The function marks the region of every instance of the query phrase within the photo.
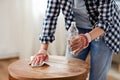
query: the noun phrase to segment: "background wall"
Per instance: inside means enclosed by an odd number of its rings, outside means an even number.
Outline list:
[[[0,36],[0,59],[3,58],[8,58],[13,57],[20,56],[21,59],[30,57],[30,56],[34,54],[39,50],[40,44],[38,38],[41,31],[42,26],[45,13],[46,6],[47,0],[0,0]],[[57,31],[55,34],[56,36],[56,40],[52,43],[54,44],[50,44],[49,51],[51,54],[58,55],[64,55],[65,49],[65,42],[66,36],[63,34],[67,34],[63,32],[65,32],[64,24],[64,20],[62,14],[59,18],[57,27]]]
[[[13,57],[20,56],[21,59],[30,57],[30,56],[34,54],[39,50],[40,44],[38,39],[40,32],[41,34],[42,25],[45,13],[46,6],[47,0],[0,0],[0,59]],[[66,39],[66,34],[67,34],[65,30],[63,15],[60,15],[59,18],[56,33],[55,32],[56,40],[51,44],[50,44],[49,48],[49,52],[54,55],[64,55],[65,53],[65,49],[66,43],[65,45]],[[119,0],[115,0],[118,2],[116,2],[120,7],[120,2]]]
[[[17,27],[20,23],[18,18],[19,18],[17,9],[16,0],[0,0],[0,58],[4,58],[9,57],[18,56],[18,48],[16,46],[20,45],[18,43],[20,42],[18,41],[19,37],[18,39],[19,33],[18,34],[19,30],[19,27]]]

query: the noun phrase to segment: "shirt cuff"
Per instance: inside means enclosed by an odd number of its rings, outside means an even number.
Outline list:
[[[55,39],[55,37],[53,36],[41,36],[41,34],[39,38],[41,44],[42,43],[47,43],[45,44],[52,43]]]
[[[108,24],[109,22],[102,21],[98,21],[97,23],[96,21],[95,27],[99,27],[105,31],[106,33],[109,29],[109,25]]]

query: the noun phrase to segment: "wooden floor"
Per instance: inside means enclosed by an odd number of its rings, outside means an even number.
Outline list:
[[[14,58],[10,59],[0,60],[0,80],[8,80],[8,69],[7,69],[9,64],[19,59],[17,58]]]
[[[10,59],[0,60],[0,80],[8,80],[8,70],[7,69],[9,64],[19,59],[17,58],[14,58]],[[110,76],[109,75],[108,80],[116,80],[118,79],[114,79],[114,78]]]

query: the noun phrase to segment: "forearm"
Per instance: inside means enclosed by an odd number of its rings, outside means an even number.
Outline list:
[[[57,23],[58,17],[60,13],[60,6],[59,2],[60,4],[59,0],[48,0],[46,12],[45,15],[46,13],[43,25],[42,32],[39,38],[40,42],[42,43],[46,43],[47,44],[48,43],[52,43],[55,39],[54,33],[55,33]]]
[[[104,30],[98,27],[96,27],[96,28],[89,32],[90,36],[91,36],[91,40],[93,40],[105,33]]]

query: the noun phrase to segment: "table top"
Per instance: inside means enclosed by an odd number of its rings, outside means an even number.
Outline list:
[[[44,80],[43,79],[47,80],[45,79],[56,78],[63,78],[76,76],[86,73],[89,68],[89,65],[85,62],[81,60],[73,58],[69,58],[62,56],[49,56],[49,59],[48,64],[43,65],[45,66],[37,67],[32,67],[28,64],[29,60],[30,59],[19,60],[11,64],[10,64],[8,68],[9,74],[17,79],[24,79],[22,80],[26,79],[24,80],[37,79],[35,80],[40,79]]]

